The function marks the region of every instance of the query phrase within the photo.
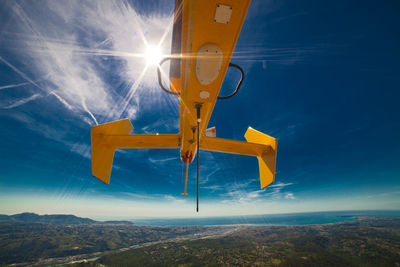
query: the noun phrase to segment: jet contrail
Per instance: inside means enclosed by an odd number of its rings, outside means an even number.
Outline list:
[[[9,109],[17,107],[27,103],[36,99],[41,96],[41,95],[37,93],[29,97],[22,99],[21,99],[10,105],[5,107],[1,107],[4,109]]]
[[[17,73],[31,84],[44,91],[48,91],[47,90],[39,86],[36,82],[32,80],[26,75],[18,69],[13,65],[0,56],[0,61],[1,61]],[[54,92],[53,91],[49,93],[51,93],[62,103],[67,106],[67,108],[71,110],[72,108],[64,99]]]
[[[2,86],[0,86],[0,90],[6,89],[8,88],[12,88],[19,87],[24,85],[31,84],[28,82],[24,82],[26,83],[13,84]]]

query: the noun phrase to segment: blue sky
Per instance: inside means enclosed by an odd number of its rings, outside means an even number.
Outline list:
[[[362,209],[398,209],[400,205],[400,121],[399,117],[400,81],[399,69],[400,49],[398,1],[252,1],[231,62],[242,66],[247,74],[241,90],[233,99],[217,101],[210,124],[217,127],[217,137],[242,140],[248,125],[279,139],[276,182],[265,190],[259,188],[257,159],[250,157],[201,151],[200,214],[195,214],[195,167],[191,165],[187,197],[182,197],[181,164],[178,150],[120,150],[116,152],[110,185],[106,185],[91,175],[90,152],[90,126],[128,117],[134,126],[133,133],[177,133],[179,125],[179,101],[173,96],[167,95],[157,86],[155,66],[147,66],[143,55],[147,43],[156,45],[161,42],[163,53],[169,54],[174,1],[115,1],[1,1],[0,12],[0,212],[10,214],[26,211],[41,213],[71,213],[95,218],[177,216],[181,217]],[[220,94],[228,94],[238,78],[235,72],[228,71]]]

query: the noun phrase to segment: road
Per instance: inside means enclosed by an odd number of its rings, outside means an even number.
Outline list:
[[[96,252],[88,254],[83,254],[71,256],[57,258],[53,258],[41,259],[40,261],[27,263],[22,263],[11,265],[9,266],[59,266],[69,264],[73,264],[89,262],[95,261],[105,255],[113,253],[118,253],[133,249],[136,249],[154,245],[169,242],[180,242],[190,240],[217,238],[225,236],[230,234],[246,226],[240,225],[230,225],[228,226],[219,226],[212,230],[210,230],[200,233],[186,235],[163,240],[148,242],[141,243],[137,244],[131,246],[109,251]]]

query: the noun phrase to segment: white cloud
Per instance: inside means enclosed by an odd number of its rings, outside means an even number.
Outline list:
[[[11,88],[13,88],[23,86],[29,84],[29,82],[23,82],[25,83],[12,84],[1,86],[0,85],[0,90]]]
[[[163,52],[167,53],[169,49],[172,14],[167,15],[139,14],[125,1],[79,1],[71,1],[9,2],[9,9],[13,14],[13,22],[3,26],[5,41],[2,45],[12,54],[0,55],[0,61],[26,81],[22,83],[14,82],[0,87],[2,91],[2,102],[12,104],[2,105],[2,109],[11,109],[36,100],[40,97],[50,103],[57,101],[62,105],[56,105],[56,110],[38,108],[33,111],[42,115],[46,113],[58,114],[67,111],[68,117],[76,117],[91,125],[119,119],[122,115],[134,120],[137,116],[139,108],[143,111],[165,110],[166,104],[180,114],[178,101],[162,94],[158,87],[155,68],[146,68],[146,61],[140,56],[146,51],[146,44],[156,44],[162,41]],[[88,157],[87,149],[82,149],[82,144],[74,144],[67,138],[68,127],[50,129],[53,125],[29,126],[30,123],[38,124],[35,113],[23,112],[17,115],[8,113],[15,118],[20,119],[30,129],[42,133],[45,137],[62,142],[72,147],[72,151]],[[16,87],[25,91],[24,97],[10,98],[3,89]],[[163,121],[163,126],[175,129],[180,122],[177,120]],[[58,122],[52,124],[62,123],[61,115]]]
[[[146,51],[146,43],[157,43],[166,36],[172,22],[172,16],[150,16],[138,15],[130,5],[124,2],[108,1],[85,2],[79,1],[60,2],[50,1],[40,2],[40,10],[36,7],[28,7],[28,3],[21,3],[13,2],[10,7],[19,22],[16,26],[20,36],[25,36],[17,40],[22,51],[19,56],[28,58],[31,63],[30,69],[35,77],[48,76],[45,82],[41,85],[36,84],[28,75],[9,64],[9,66],[26,80],[49,93],[54,94],[63,104],[67,103],[79,111],[84,112],[96,123],[96,116],[115,117],[122,113],[121,107],[131,106],[126,110],[129,116],[134,117],[140,100],[138,96],[141,86],[152,87],[156,86],[155,72],[150,74],[143,71],[145,67],[145,60],[137,57]],[[117,84],[110,83],[110,74],[120,78]],[[116,92],[117,87],[124,84],[129,85],[119,92]],[[169,44],[169,40],[165,40],[164,44]],[[106,69],[111,66],[116,69]],[[167,53],[168,45],[164,49]]]
[[[156,195],[142,194],[141,194],[129,192],[122,192],[118,193],[132,200],[137,201],[150,200],[154,200],[158,197],[160,197]]]
[[[71,146],[70,151],[75,152],[83,156],[84,158],[91,159],[91,149],[89,145],[85,143],[74,143],[69,146]]]
[[[167,195],[163,197],[165,198],[167,202],[169,202],[173,204],[183,204],[187,203],[186,199],[183,197],[176,197],[171,195]]]
[[[261,203],[267,200],[280,200],[285,199],[290,200],[295,199],[294,194],[290,192],[284,190],[284,188],[294,184],[281,182],[275,183],[262,190],[258,189],[254,190],[256,182],[258,184],[259,179],[252,179],[238,183],[228,184],[224,186],[230,190],[219,195],[224,203],[234,202],[243,204],[248,203]]]
[[[277,182],[278,183],[274,183],[268,187],[271,188],[277,188],[281,189],[287,186],[293,185],[293,183],[289,183]]]
[[[219,171],[222,169],[219,168],[214,168],[216,169],[211,169],[211,172],[206,175],[205,178],[202,178],[199,183],[201,185],[206,184],[211,178],[211,177]]]
[[[207,186],[201,186],[202,191],[204,189],[213,191],[217,191],[222,190],[224,189],[222,185],[211,185]]]
[[[292,193],[286,193],[285,195],[285,199],[295,199],[294,194]]]
[[[176,160],[179,158],[175,157],[170,157],[159,159],[155,159],[150,157],[149,160],[151,163],[155,164],[162,163],[160,164],[170,161]]]
[[[22,98],[9,105],[1,107],[1,108],[6,109],[11,109],[22,105],[32,101],[40,97],[41,97],[41,95],[37,93],[33,95],[25,98]]]

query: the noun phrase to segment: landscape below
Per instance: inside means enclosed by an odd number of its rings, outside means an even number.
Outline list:
[[[58,264],[92,266],[249,266],[398,266],[400,262],[400,217],[355,216],[359,219],[329,224],[271,226],[263,225],[188,226],[138,226],[128,222],[101,222],[69,215],[46,215],[47,217],[29,213],[10,216],[0,215],[0,265],[9,265],[20,266],[33,264],[37,266]]]

